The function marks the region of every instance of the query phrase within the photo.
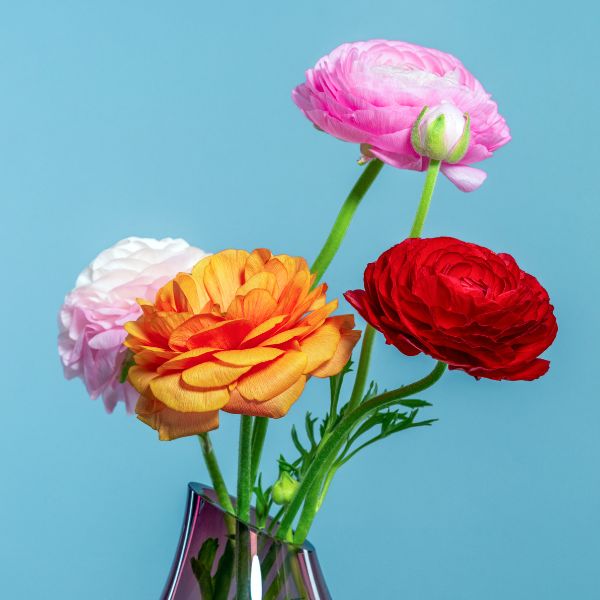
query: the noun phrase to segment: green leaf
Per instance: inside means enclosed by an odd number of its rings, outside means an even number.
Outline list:
[[[307,411],[305,419],[305,427],[308,438],[311,444],[311,449],[313,449],[317,444],[314,434],[314,426],[318,419],[316,418],[313,419],[311,413]]]
[[[300,454],[302,456],[303,456],[309,453],[308,452],[301,443],[299,439],[297,430],[295,424],[292,428],[291,433],[292,440],[294,444],[294,445]]]
[[[220,559],[215,576],[213,580],[213,587],[214,591],[213,600],[227,600],[233,575],[234,557],[234,550],[232,541],[228,540],[225,546],[224,551]]]
[[[409,408],[413,408],[428,407],[433,405],[426,401],[418,399],[402,399],[398,400],[398,404]]]
[[[213,580],[211,574],[219,543],[217,538],[207,538],[201,547],[196,558],[192,557],[191,562],[192,570],[198,582],[203,599],[214,600],[214,595]]]
[[[123,361],[119,378],[119,382],[122,384],[126,382],[128,375],[129,369],[136,364],[135,363],[131,350],[127,350],[127,352]]]

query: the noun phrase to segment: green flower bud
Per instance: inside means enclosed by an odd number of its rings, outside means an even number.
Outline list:
[[[470,118],[467,113],[463,113],[454,105],[448,102],[444,102],[431,110],[426,105],[422,110],[413,127],[411,134],[411,143],[416,152],[431,159],[443,161],[450,164],[459,162],[467,152],[470,140]]]
[[[271,494],[274,502],[279,505],[284,505],[289,503],[293,498],[300,483],[287,472],[285,471],[280,474],[278,481],[273,486]]]

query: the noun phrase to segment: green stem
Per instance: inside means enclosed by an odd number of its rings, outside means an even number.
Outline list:
[[[362,199],[381,170],[384,163],[377,159],[372,159],[367,165],[346,199],[340,211],[329,235],[321,251],[317,257],[311,268],[311,272],[316,273],[316,278],[314,284],[316,285],[323,275],[340,247],[355,212]]]
[[[324,482],[322,488],[317,504],[316,509],[317,513],[323,503],[331,483],[341,464],[336,464],[331,468],[327,474]]]
[[[250,487],[253,488],[258,472],[263,448],[269,422],[268,417],[255,417],[252,433],[251,450],[251,464]]]
[[[244,415],[240,418],[239,451],[238,462],[237,507],[237,518],[245,523],[249,523],[250,511],[251,487],[251,467],[252,445],[252,417]]]
[[[367,379],[371,355],[376,332],[371,325],[367,324],[363,337],[359,361],[355,381],[347,410],[351,411],[360,403],[364,395]]]
[[[409,236],[411,238],[420,237],[429,208],[432,196],[441,165],[441,161],[431,159],[429,165],[420,201]]]
[[[278,538],[285,539],[291,527],[297,513],[306,499],[303,511],[294,538],[294,543],[302,543],[305,539],[315,514],[320,495],[321,485],[336,458],[338,452],[348,435],[360,420],[372,412],[392,404],[399,399],[423,391],[436,383],[447,369],[444,363],[438,362],[435,367],[428,375],[417,381],[374,397],[358,406],[341,420],[318,451],[303,478],[296,494],[288,506],[277,534]]]
[[[203,455],[211,480],[219,501],[223,509],[233,515],[237,514],[232,503],[221,471],[208,433],[202,433],[198,435]]]

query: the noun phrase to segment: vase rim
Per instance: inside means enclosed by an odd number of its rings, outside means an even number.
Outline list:
[[[230,516],[241,522],[258,535],[270,538],[276,543],[283,545],[296,547],[311,553],[316,552],[314,547],[307,539],[300,545],[278,539],[274,537],[266,531],[259,528],[252,524],[242,520],[225,510],[219,502],[211,497],[207,492],[215,492],[213,487],[197,482],[189,482],[188,487],[191,492],[198,496],[221,512]],[[232,496],[232,500],[235,502],[236,498]]]

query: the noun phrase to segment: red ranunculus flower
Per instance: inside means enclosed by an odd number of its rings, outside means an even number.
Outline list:
[[[415,355],[422,352],[448,364],[450,369],[460,369],[477,378],[483,377],[496,380],[533,380],[547,372],[550,362],[537,357],[553,343],[557,330],[557,325],[547,292],[534,277],[522,271],[509,254],[497,254],[486,248],[449,237],[426,239],[408,239],[386,251],[375,262],[368,265],[364,275],[365,290],[348,291],[344,296],[372,326],[383,333],[387,341],[406,355]]]

